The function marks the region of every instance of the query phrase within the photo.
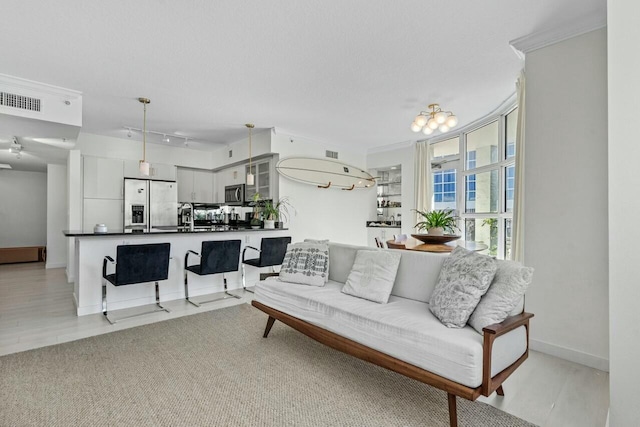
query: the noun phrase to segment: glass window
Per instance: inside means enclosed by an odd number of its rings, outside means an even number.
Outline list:
[[[506,143],[505,151],[507,159],[515,157],[516,143],[517,119],[517,108],[505,116],[505,145]]]
[[[492,164],[498,162],[498,152],[499,132],[498,121],[495,121],[471,132],[466,135],[466,158],[470,159],[470,153],[474,152],[473,156],[476,168]]]
[[[457,137],[449,139],[433,144],[432,145],[433,154],[432,159],[442,158],[459,154],[459,137],[455,136]]]
[[[492,170],[490,171],[466,176],[466,200],[465,213],[497,213],[498,209],[499,179],[498,170]]]
[[[465,220],[465,240],[469,241],[473,241],[486,244],[488,246],[487,250],[481,252],[495,257],[498,253],[498,221],[500,220],[496,217],[494,218],[486,218],[482,219],[478,218]]]
[[[513,212],[514,195],[515,185],[515,165],[510,165],[505,168],[505,212]]]
[[[506,218],[504,222],[505,226],[504,234],[505,238],[504,246],[505,248],[505,259],[511,259],[511,249],[512,223],[512,219],[510,218]]]

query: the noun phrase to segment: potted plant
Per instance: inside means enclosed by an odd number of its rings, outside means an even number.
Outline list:
[[[429,235],[441,236],[446,232],[449,234],[453,234],[459,229],[457,226],[457,218],[453,210],[449,209],[428,211],[426,212],[413,209],[422,217],[423,221],[418,222],[415,226],[418,230],[426,230]]]
[[[275,207],[277,213],[275,217],[277,221],[275,225],[277,229],[278,228],[283,228],[284,221],[289,221],[290,213],[289,209],[291,209],[291,213],[295,214],[296,212],[294,207],[289,203],[289,198],[285,196],[280,198],[276,203],[274,207]]]
[[[262,224],[261,218],[260,203],[261,197],[260,193],[255,193],[252,197],[252,201],[250,204],[253,208],[253,215],[251,219],[250,224],[251,228],[260,228]]]
[[[264,217],[264,229],[271,229],[275,228],[275,221],[278,216],[278,211],[273,204],[271,200],[266,200],[264,204],[262,212]]]

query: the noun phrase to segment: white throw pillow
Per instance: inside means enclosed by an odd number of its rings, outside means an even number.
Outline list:
[[[328,277],[329,257],[328,245],[323,243],[303,243],[288,244],[287,249],[279,275],[281,281],[317,286],[324,286]]]
[[[530,267],[524,267],[520,263],[513,261],[499,261],[495,276],[486,294],[482,297],[475,310],[471,316],[468,323],[481,334],[483,333],[482,329],[487,326],[504,321],[519,303],[531,282],[534,269]]]
[[[429,309],[446,327],[461,328],[465,326],[470,316],[489,287],[497,269],[495,260],[488,256],[475,253],[458,246],[451,253],[444,262],[435,288],[429,301]]]
[[[345,284],[342,289],[343,293],[380,303],[387,303],[393,287],[401,256],[400,251],[388,251],[358,250],[355,259],[353,266]]]

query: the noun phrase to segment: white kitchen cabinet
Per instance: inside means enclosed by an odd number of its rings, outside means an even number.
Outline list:
[[[123,195],[124,161],[119,159],[112,159],[88,156],[84,156],[83,161],[83,198],[106,199],[115,199],[119,200],[123,199]]]
[[[192,202],[194,198],[193,189],[193,171],[189,169],[181,168],[177,168],[178,199],[179,202]]]
[[[197,170],[182,168],[177,168],[178,195],[178,201],[183,202],[214,203],[214,185],[215,177],[213,172],[204,170]]]
[[[124,176],[128,178],[145,179],[155,180],[176,181],[176,167],[177,166],[159,163],[151,163],[149,177],[140,173],[138,160],[126,160],[124,163]]]
[[[195,197],[194,201],[201,203],[213,203],[213,172],[209,171],[193,171],[193,190]]]
[[[121,230],[123,227],[123,200],[103,199],[95,199],[85,198],[83,205],[83,231],[92,231],[96,224],[106,224],[109,230]]]

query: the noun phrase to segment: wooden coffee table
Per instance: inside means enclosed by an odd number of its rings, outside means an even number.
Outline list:
[[[402,249],[418,251],[444,253],[450,253],[456,246],[460,246],[472,251],[482,251],[488,249],[487,245],[483,243],[472,241],[457,240],[442,244],[426,244],[414,238],[408,238],[404,245],[396,243],[392,240],[387,240],[387,247],[391,249]]]

